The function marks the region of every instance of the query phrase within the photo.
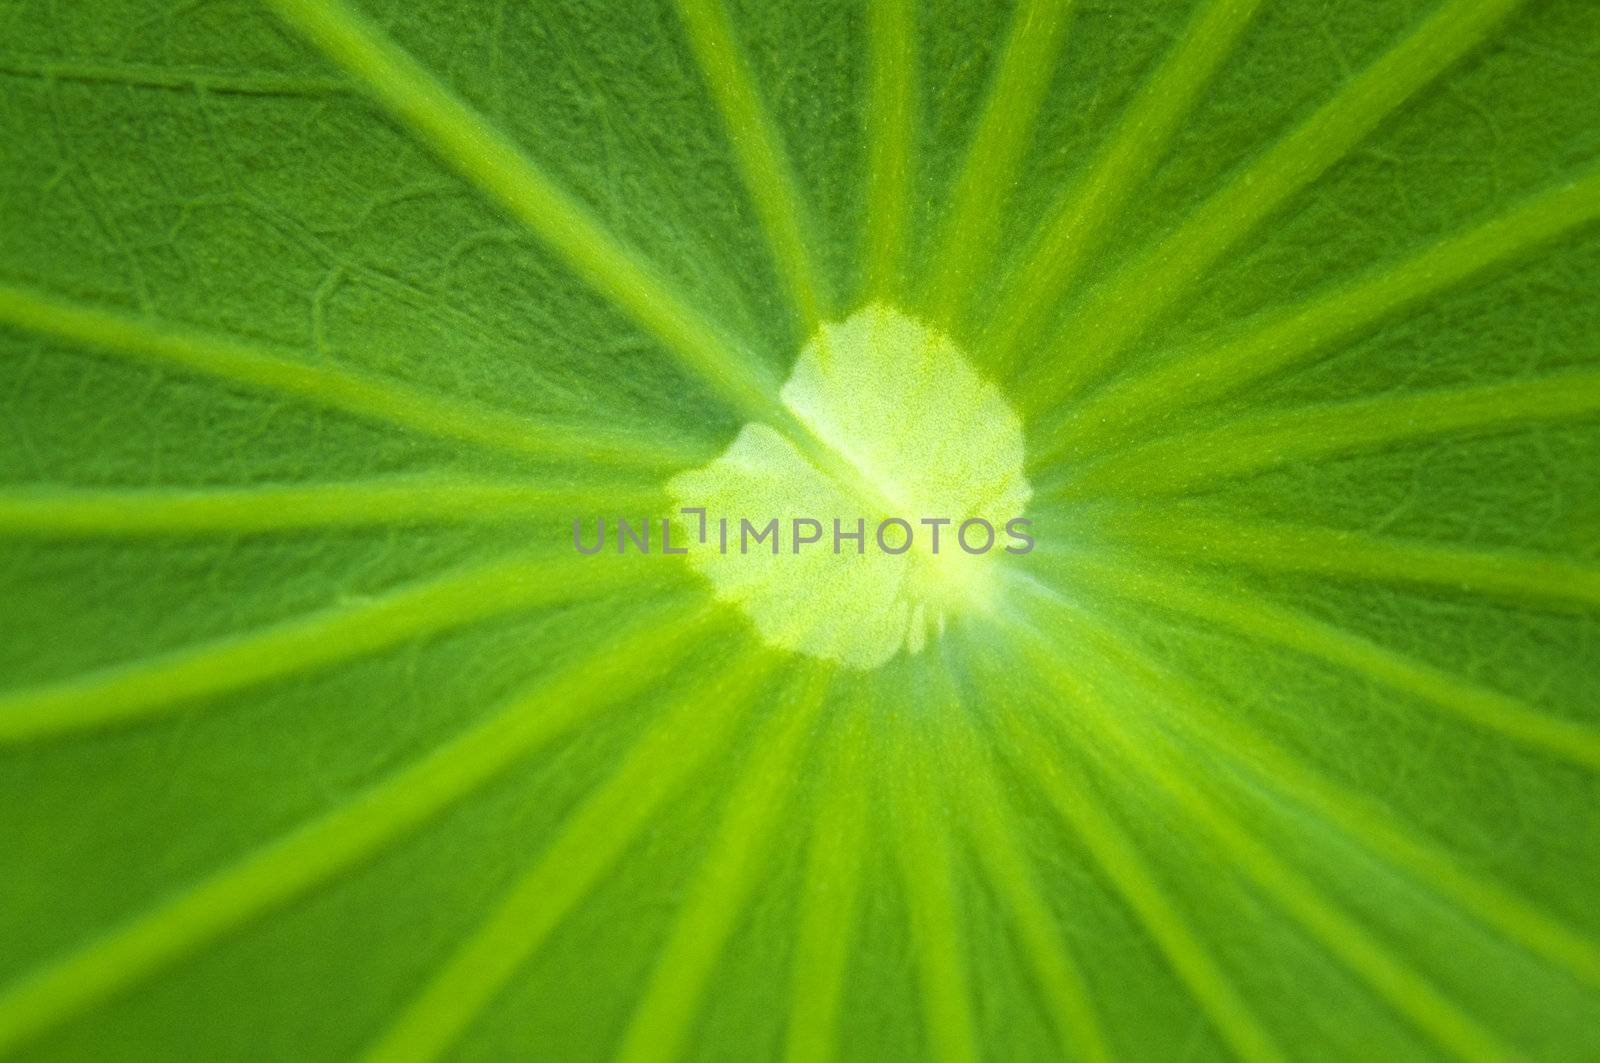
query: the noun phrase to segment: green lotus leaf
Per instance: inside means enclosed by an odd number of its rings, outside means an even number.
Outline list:
[[[1600,7],[1591,0],[83,0],[0,6],[0,1058],[43,1061],[422,1060],[1586,1060],[1600,1057]]]

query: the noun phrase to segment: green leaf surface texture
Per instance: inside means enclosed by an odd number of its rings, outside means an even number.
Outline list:
[[[1593,1060],[1600,1046],[1600,3],[1561,0],[0,0],[0,1059],[36,1061],[603,1060]],[[782,507],[917,504],[1031,520],[1035,549],[970,562],[702,559],[574,549],[573,520],[666,518],[697,496]]]

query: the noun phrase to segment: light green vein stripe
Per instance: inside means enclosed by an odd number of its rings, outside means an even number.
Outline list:
[[[808,336],[826,319],[828,300],[819,283],[803,227],[809,214],[774,125],[766,112],[750,68],[735,39],[734,31],[721,0],[677,0],[677,6],[695,55],[727,127],[745,182],[772,249],[779,272],[788,287]]]
[[[659,270],[609,232],[587,208],[543,173],[517,146],[342,0],[269,0],[281,16],[359,81],[375,98],[413,129],[440,157],[526,225],[602,295],[609,298],[748,419],[764,419],[774,404],[775,384],[758,373],[755,362],[731,346],[667,285]]]
[[[671,669],[695,633],[703,629],[706,617],[674,618],[669,624],[652,612],[648,623],[629,626],[594,655],[552,672],[486,720],[303,827],[245,856],[191,887],[0,992],[0,1057],[201,949],[239,927],[355,867],[610,703],[616,704],[644,691]]]
[[[496,449],[534,459],[583,458],[604,462],[660,468],[699,459],[609,431],[551,427],[467,401],[429,394],[396,382],[352,370],[311,364],[289,351],[127,315],[0,284],[0,323],[142,361],[174,366],[251,387],[286,395],[425,435]]]
[[[840,1009],[849,957],[857,929],[862,859],[869,843],[867,781],[873,775],[866,756],[863,714],[850,709],[866,710],[869,705],[849,703],[830,741],[832,747],[809,843],[797,937],[785,1058],[788,1063],[827,1063],[835,1058]]]
[[[1029,411],[1035,414],[1102,374],[1154,318],[1169,308],[1196,283],[1213,263],[1296,193],[1327,171],[1394,111],[1474,47],[1525,0],[1446,0],[1405,39],[1352,80],[1305,122],[1284,137],[1199,208],[1168,237],[1110,283],[1069,325],[1072,335],[1093,337],[1093,346],[1073,344],[1082,357],[1051,366],[1050,386],[1028,389]]]
[[[878,0],[868,5],[868,52],[869,74],[868,102],[865,120],[868,158],[865,270],[868,297],[897,301],[902,297],[905,243],[911,193],[916,72],[916,57],[913,0]]]
[[[1600,986],[1600,946],[1499,883],[1463,865],[1458,856],[1426,836],[1405,828],[1392,809],[1334,782],[1216,700],[1140,653],[1129,650],[1125,634],[1114,633],[1097,619],[1075,610],[1076,619],[1090,628],[1097,647],[1114,662],[1119,674],[1144,686],[1156,696],[1140,703],[1153,705],[1167,725],[1251,771],[1267,789],[1277,791],[1314,812],[1360,844],[1454,902],[1506,938],[1594,986]]]
[[[1190,780],[1184,768],[1168,750],[1156,754],[1154,744],[1131,735],[1117,718],[1119,711],[1097,696],[1077,699],[1082,718],[1116,754],[1119,766],[1136,768],[1209,832],[1232,858],[1234,867],[1267,894],[1399,1013],[1446,1050],[1470,1060],[1494,1063],[1520,1058],[1518,1053],[1445,997],[1426,976],[1407,965],[1365,927],[1325,898],[1316,885],[1278,858]]]
[[[1109,1063],[1113,1059],[1083,975],[1067,946],[1064,931],[1046,900],[1014,825],[1021,821],[996,784],[993,765],[986,756],[970,749],[953,774],[953,783],[964,791],[961,809],[981,865],[1002,900],[1059,1034],[1062,1058],[1081,1058],[1097,1063]]]
[[[952,191],[949,220],[929,278],[925,305],[936,318],[948,324],[959,318],[972,291],[992,263],[1000,229],[1001,213],[1015,184],[1024,151],[1030,143],[1035,122],[1057,64],[1055,59],[1064,41],[1072,7],[1072,0],[1021,0],[961,172]]]
[[[303,485],[280,484],[235,488],[109,489],[26,489],[0,494],[0,536],[44,536],[52,539],[98,537],[199,536],[226,533],[250,534],[334,527],[391,527],[433,523],[467,523],[536,520],[569,520],[598,513],[652,513],[664,510],[664,494],[656,488],[599,486],[546,488],[527,483],[503,483],[421,476]]]
[[[784,809],[801,781],[799,758],[825,700],[828,673],[819,670],[800,703],[785,707],[781,715],[769,724],[758,748],[749,759],[749,766],[731,792],[714,842],[685,901],[628,1028],[617,1058],[626,1063],[667,1063],[679,1057],[716,964],[766,865]]]
[[[1600,732],[1587,725],[1536,711],[1517,698],[1472,683],[1365,638],[1291,609],[1210,590],[1172,571],[1142,562],[1137,570],[1130,563],[1082,558],[1072,564],[1074,578],[1092,581],[1120,595],[1155,604],[1327,662],[1403,694],[1409,695],[1481,728],[1502,735],[1528,747],[1594,770],[1600,770]]]
[[[1214,428],[1178,434],[1116,455],[1086,471],[1067,488],[1072,494],[1131,496],[1176,494],[1295,462],[1315,461],[1351,452],[1379,449],[1431,437],[1506,431],[1544,423],[1587,419],[1600,412],[1600,371],[1576,370],[1532,380],[1514,380],[1456,389],[1338,403],[1237,419]]]
[[[1502,549],[1474,549],[1441,544],[1388,539],[1359,532],[1296,525],[1260,523],[1164,511],[1146,519],[1125,517],[1109,522],[1110,533],[1152,544],[1174,557],[1192,561],[1240,563],[1254,567],[1359,580],[1433,585],[1506,598],[1515,602],[1537,601],[1572,602],[1600,606],[1600,567]]]
[[[1207,82],[1231,51],[1260,4],[1260,0],[1209,0],[1184,30],[1171,54],[1145,83],[1081,183],[1063,194],[1052,206],[1023,265],[1015,271],[983,344],[987,361],[1002,378],[1015,361],[1022,345],[1042,332],[1054,307],[1061,302],[1105,228],[1157,164],[1182,120],[1199,99]]]
[[[894,767],[893,791],[896,834],[893,844],[910,913],[910,927],[931,1057],[943,1063],[974,1063],[978,1058],[970,966],[956,886],[946,812],[941,797],[930,784],[919,750],[905,749]]]
[[[1479,227],[1446,239],[1354,283],[1313,298],[1274,315],[1240,337],[1179,356],[1150,371],[1086,399],[1073,416],[1079,435],[1064,440],[1062,445],[1099,441],[1107,424],[1133,426],[1234,391],[1262,377],[1303,362],[1399,310],[1489,270],[1600,217],[1600,171],[1532,197]]]
[[[233,692],[280,677],[299,674],[498,615],[551,602],[578,599],[629,586],[640,578],[642,562],[662,560],[631,555],[626,558],[590,559],[568,556],[552,559],[513,558],[463,570],[365,599],[336,605],[280,623],[44,685],[0,693],[0,746],[66,735],[104,726],[147,720],[178,711],[196,699]]]
[[[434,1060],[444,1055],[540,947],[563,918],[590,894],[602,877],[666,803],[711,757],[722,752],[755,698],[759,683],[771,672],[775,659],[760,653],[745,654],[727,672],[681,696],[628,755],[612,777],[572,812],[543,856],[506,892],[493,914],[464,941],[365,1056],[368,1063]]]
[[[1004,721],[1011,754],[1041,789],[1056,812],[1082,842],[1110,882],[1128,904],[1179,979],[1184,983],[1225,1043],[1238,1058],[1256,1063],[1273,1063],[1287,1058],[1183,916],[1177,911],[1133,843],[1079,780],[1069,780],[1062,757],[1028,724],[1009,713]],[[1057,664],[1042,656],[1035,664],[1057,688],[1071,689],[1055,672]],[[1075,694],[1066,694],[1075,704],[1081,699]]]

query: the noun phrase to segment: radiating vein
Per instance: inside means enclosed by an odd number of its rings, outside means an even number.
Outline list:
[[[1122,436],[1171,412],[1229,394],[1266,376],[1307,361],[1387,317],[1600,218],[1600,170],[1533,196],[1489,221],[1441,241],[1355,281],[1273,314],[1240,336],[1184,353],[1087,398],[1075,410],[1070,434],[1058,442],[1058,449],[1104,441],[1106,425],[1118,425]]]
[[[616,486],[543,487],[531,483],[501,482],[428,475],[384,477],[342,482],[207,488],[97,489],[27,488],[0,493],[0,537],[40,536],[55,540],[75,538],[253,534],[339,527],[397,527],[423,524],[569,520],[577,515],[599,512],[647,513],[662,511],[665,504],[660,489]]]
[[[515,557],[468,568],[369,597],[346,601],[292,619],[47,684],[0,693],[0,746],[63,736],[95,728],[150,719],[177,712],[197,700],[244,689],[277,678],[304,673],[491,617],[554,602],[600,595],[636,583],[642,561],[663,560],[631,556],[603,561],[564,556],[556,559]]]
[[[926,307],[940,321],[949,325],[959,318],[973,290],[991,264],[998,240],[1002,211],[1007,202],[1053,74],[1070,18],[1073,0],[1024,0],[1019,4],[962,168],[950,195],[950,211],[927,285]]]
[[[1008,749],[1084,846],[1141,923],[1174,972],[1191,993],[1225,1043],[1241,1059],[1259,1063],[1287,1058],[1184,916],[1178,911],[1134,844],[1079,778],[1070,778],[1063,759],[1032,725],[1013,714],[1003,720],[1009,740]]]
[[[868,5],[868,40],[869,83],[865,120],[868,155],[865,268],[868,298],[896,300],[901,296],[907,226],[911,197],[916,78],[916,56],[913,0],[882,0]]]
[[[1512,602],[1567,602],[1600,607],[1600,566],[1506,549],[1487,549],[1386,538],[1362,532],[1181,513],[1168,509],[1147,519],[1119,519],[1112,521],[1111,534],[1151,544],[1176,559],[1237,563],[1259,568],[1355,580],[1431,585],[1499,597]]]
[[[946,807],[927,776],[930,770],[920,750],[904,749],[893,769],[894,848],[910,913],[910,929],[931,1055],[942,1063],[975,1063],[979,1055],[973,1008],[973,986],[964,927],[958,900]]]
[[[1600,732],[1591,726],[1538,711],[1517,698],[1471,682],[1354,633],[1289,608],[1213,590],[1168,569],[1142,562],[1137,568],[1123,561],[1084,558],[1072,562],[1073,578],[1090,581],[1117,594],[1187,614],[1208,624],[1229,628],[1249,638],[1279,645],[1334,665],[1525,746],[1593,770],[1600,770]]]
[[[626,1063],[669,1062],[677,1058],[698,1012],[716,963],[756,887],[778,836],[780,818],[801,781],[800,759],[824,702],[830,675],[820,669],[796,704],[784,705],[766,725],[758,748],[748,758],[748,766],[731,791],[714,841],[685,900],[616,1056]]]
[[[268,392],[289,396],[424,435],[489,448],[536,460],[583,459],[600,463],[633,464],[659,469],[700,460],[696,453],[675,452],[670,443],[654,444],[606,429],[548,425],[466,400],[432,394],[389,379],[351,369],[310,363],[293,351],[170,324],[0,284],[0,323],[148,363],[173,366]]]
[[[809,213],[776,128],[763,103],[752,70],[740,48],[722,0],[677,0],[677,6],[695,55],[726,126],[747,188],[772,249],[780,275],[787,285],[807,335],[813,334],[829,314],[828,297],[821,287],[804,228]]]
[[[670,287],[659,269],[605,228],[587,207],[547,176],[522,150],[343,0],[269,0],[280,15],[358,81],[383,105],[401,119],[445,161],[528,227],[590,285],[624,311],[741,414],[750,419],[765,419],[775,404],[776,385],[758,370],[759,363],[732,346]]]
[[[1125,633],[1112,631],[1098,619],[1076,610],[1079,631],[1088,630],[1102,656],[1110,659],[1120,676],[1156,695],[1140,702],[1151,705],[1167,725],[1252,772],[1265,788],[1277,791],[1316,813],[1352,839],[1451,900],[1508,939],[1594,986],[1600,986],[1600,946],[1491,878],[1466,867],[1457,856],[1432,839],[1406,828],[1394,810],[1331,780],[1291,750],[1274,742],[1267,734],[1148,655],[1131,650]]]
[[[961,792],[961,813],[981,865],[1005,905],[1008,922],[1013,926],[1056,1028],[1062,1059],[1079,1057],[1099,1063],[1110,1063],[1112,1057],[1084,975],[1068,948],[1064,930],[1045,897],[1023,843],[1013,826],[1021,821],[995,781],[994,768],[987,754],[976,748],[976,738],[967,735],[967,742],[955,750],[958,758],[949,774],[953,786]]]
[[[1477,45],[1524,0],[1445,0],[1399,44],[1348,82],[1311,117],[1272,146],[1188,217],[1175,231],[1108,283],[1067,326],[1072,360],[1052,364],[1041,378],[1049,385],[1025,390],[1029,412],[1036,414],[1100,375],[1155,318],[1175,304],[1219,259],[1294,195],[1328,170],[1375,129],[1390,114]]]
[[[1379,449],[1440,436],[1463,436],[1507,431],[1552,422],[1585,420],[1600,412],[1600,370],[1569,370],[1530,380],[1510,380],[1481,385],[1328,404],[1237,418],[1220,426],[1181,433],[1115,455],[1083,471],[1068,486],[1072,494],[1134,496],[1177,494],[1292,463],[1315,461],[1347,453]]]
[[[1277,904],[1400,1014],[1447,1051],[1485,1063],[1517,1058],[1519,1054],[1441,993],[1428,977],[1412,968],[1364,926],[1326,898],[1313,882],[1283,861],[1198,786],[1169,750],[1157,751],[1156,744],[1130,733],[1113,706],[1080,684],[1074,688],[1079,719],[1117,752],[1119,766],[1136,768],[1214,838],[1243,875],[1276,900]]]
[[[865,748],[865,731],[860,714],[851,714],[835,722],[814,822],[810,834],[796,945],[785,1057],[788,1063],[827,1063],[835,1058],[839,1015],[848,961],[857,930],[862,858],[869,844],[867,780],[871,771]],[[866,708],[864,704],[849,703],[845,709]]]
[[[552,670],[491,715],[390,776],[356,794],[321,817],[241,858],[0,992],[0,1055],[4,1055],[145,979],[194,954],[230,932],[361,864],[524,758],[601,710],[647,690],[675,665],[695,634],[703,633],[708,616],[676,616],[667,624],[654,608],[604,641],[594,654]]]
[[[463,941],[366,1054],[367,1063],[433,1060],[445,1053],[544,943],[553,929],[588,895],[671,797],[729,743],[737,725],[755,701],[760,683],[772,672],[776,659],[761,652],[743,653],[726,671],[679,694],[611,776],[565,819],[559,833],[535,864],[503,895],[492,914]]]
[[[1140,90],[1081,182],[1071,187],[1056,200],[1032,241],[1025,261],[1012,275],[1007,292],[990,318],[992,325],[982,344],[985,361],[1003,379],[1028,337],[1037,337],[1077,276],[1108,225],[1158,163],[1183,118],[1198,101],[1208,80],[1231,52],[1261,0],[1208,0],[1180,35],[1178,44]]]

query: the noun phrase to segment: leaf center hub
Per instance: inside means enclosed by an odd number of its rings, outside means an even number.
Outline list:
[[[979,376],[951,339],[894,308],[874,303],[841,322],[824,324],[804,347],[778,397],[805,439],[761,423],[746,424],[721,457],[674,478],[667,486],[678,505],[707,510],[707,540],[690,548],[689,562],[710,580],[717,597],[741,608],[768,643],[863,669],[879,666],[901,652],[917,653],[957,614],[992,610],[997,592],[999,557],[1031,547],[1022,517],[1032,492],[1025,474],[1022,423],[993,385]]]

